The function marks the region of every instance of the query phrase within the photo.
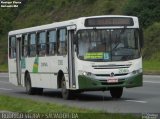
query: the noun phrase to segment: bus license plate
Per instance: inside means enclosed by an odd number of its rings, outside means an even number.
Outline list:
[[[107,79],[107,82],[110,83],[118,83],[118,79],[116,78],[110,78],[112,79]]]

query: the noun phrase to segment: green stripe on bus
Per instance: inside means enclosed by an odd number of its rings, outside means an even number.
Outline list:
[[[33,65],[33,69],[32,72],[34,73],[38,73],[39,60],[39,57],[36,57]]]

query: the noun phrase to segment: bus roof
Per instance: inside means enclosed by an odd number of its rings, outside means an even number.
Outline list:
[[[133,19],[138,21],[138,18],[134,16],[117,15],[116,15],[103,15],[99,16],[96,16],[82,17],[75,19],[65,21],[59,22],[54,22],[50,24],[43,25],[32,27],[21,29],[10,31],[8,35],[14,35],[26,33],[38,31],[50,29],[55,29],[59,27],[62,27],[76,25],[78,28],[78,26],[82,26],[82,24],[84,25],[85,18],[86,19],[90,18],[94,18],[109,17],[126,17],[133,18]]]

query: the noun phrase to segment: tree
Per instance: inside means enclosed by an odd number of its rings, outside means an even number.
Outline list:
[[[123,8],[125,9],[123,10],[126,15],[129,15],[138,16],[140,20],[140,24],[144,27],[145,27],[145,28],[157,21],[157,23],[160,19],[160,0],[130,0],[125,4],[127,5]]]

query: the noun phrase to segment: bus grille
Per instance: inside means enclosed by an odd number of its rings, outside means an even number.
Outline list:
[[[106,76],[110,76],[110,74],[94,74],[97,76],[106,77]],[[114,76],[124,76],[128,74],[129,73],[125,73],[121,74],[114,74]]]
[[[105,85],[118,85],[123,84],[123,82],[111,83],[103,82],[100,84]]]
[[[115,69],[124,68],[128,68],[132,65],[131,64],[127,64],[125,65],[93,65],[91,66],[95,69]]]

